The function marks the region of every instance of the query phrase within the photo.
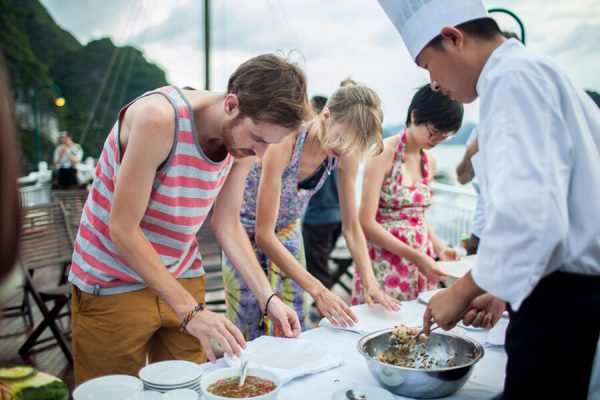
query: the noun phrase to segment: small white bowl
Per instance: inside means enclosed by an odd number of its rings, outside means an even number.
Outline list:
[[[140,370],[138,374],[141,380],[145,383],[151,385],[153,389],[168,389],[174,386],[181,386],[190,384],[199,379],[202,374],[202,369],[200,365],[193,362],[181,360],[169,360],[150,364]]]
[[[219,396],[209,392],[207,388],[212,384],[219,380],[230,377],[239,376],[240,369],[236,367],[216,370],[209,373],[202,377],[201,388],[204,400],[229,400],[232,398]],[[248,376],[256,376],[260,378],[268,379],[274,382],[277,387],[272,391],[263,395],[244,398],[241,399],[250,400],[276,400],[281,386],[281,378],[276,374],[270,371],[263,369],[250,367],[248,370]]]
[[[143,385],[142,381],[133,376],[123,375],[108,375],[89,380],[78,386],[73,393],[74,400],[103,400],[107,399],[116,400],[125,400],[129,399],[137,393],[143,391]]]

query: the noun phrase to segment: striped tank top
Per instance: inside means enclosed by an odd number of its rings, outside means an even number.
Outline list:
[[[202,276],[204,272],[196,236],[226,179],[233,164],[233,158],[230,154],[222,162],[213,162],[203,152],[199,144],[190,104],[178,88],[168,86],[145,93],[139,98],[153,94],[164,95],[172,105],[176,114],[176,123],[174,144],[164,165],[157,171],[146,212],[140,224],[142,231],[160,257],[164,265],[175,278],[189,278]],[[128,263],[120,255],[110,236],[109,219],[113,196],[122,156],[119,146],[119,128],[125,111],[138,98],[123,108],[105,143],[95,171],[92,187],[84,208],[76,241],[69,277],[69,281],[85,292],[100,295],[123,293],[145,288],[146,284]]]

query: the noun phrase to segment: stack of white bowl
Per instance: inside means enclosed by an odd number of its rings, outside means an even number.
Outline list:
[[[200,365],[189,361],[174,360],[170,361],[166,361],[150,364],[140,370],[139,376],[143,383],[145,391],[157,391],[163,393],[178,389],[190,389],[200,393],[200,384],[202,373],[202,369]]]
[[[75,389],[72,396],[76,400],[107,400],[105,399],[117,400],[130,399],[135,397],[138,393],[142,393],[143,387],[143,383],[138,379],[132,376],[122,375],[108,375],[86,381]]]

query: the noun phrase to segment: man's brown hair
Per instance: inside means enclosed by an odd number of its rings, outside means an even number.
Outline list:
[[[310,109],[310,105],[308,99],[306,77],[301,68],[282,57],[271,54],[266,54],[255,57],[241,64],[231,76],[228,83],[228,93],[234,94],[239,98],[240,117],[248,116],[255,122],[266,122],[293,129],[298,128]]]

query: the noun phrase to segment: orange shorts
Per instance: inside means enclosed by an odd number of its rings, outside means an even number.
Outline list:
[[[72,343],[74,362],[75,384],[78,385],[87,380],[100,376],[112,374],[124,374],[137,376],[139,370],[149,362],[178,359],[201,363],[206,362],[207,358],[199,341],[192,336],[179,330],[180,320],[168,305],[161,300],[149,288],[121,294],[97,296],[86,293],[73,286],[72,307]],[[199,303],[204,303],[204,297],[206,276],[196,278],[177,280]]]

